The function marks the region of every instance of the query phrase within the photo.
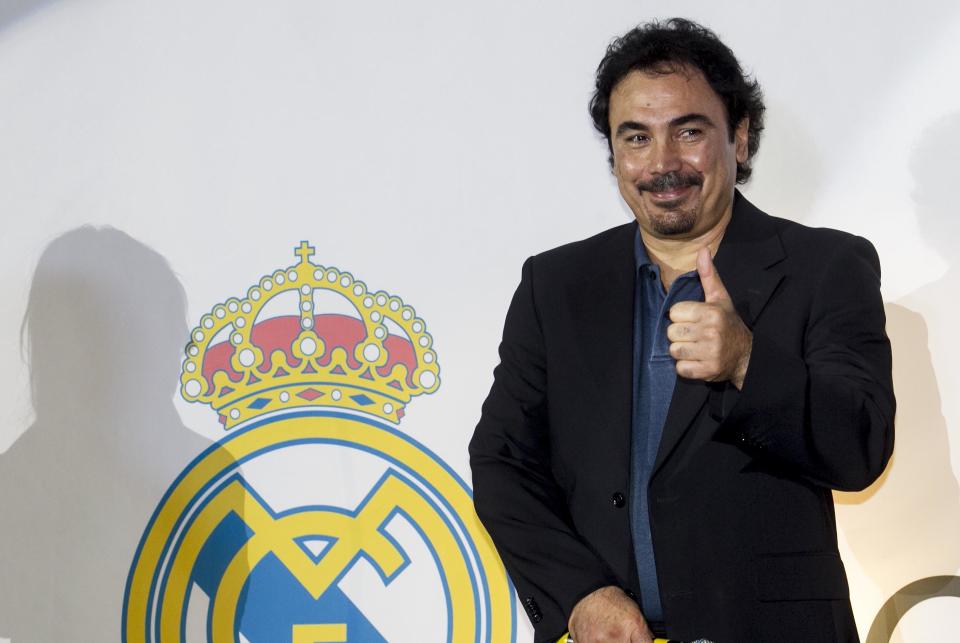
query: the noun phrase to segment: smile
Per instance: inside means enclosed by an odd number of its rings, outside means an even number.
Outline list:
[[[663,191],[656,192],[650,191],[647,192],[654,201],[663,202],[676,201],[684,198],[689,195],[695,186],[688,185],[673,188]]]

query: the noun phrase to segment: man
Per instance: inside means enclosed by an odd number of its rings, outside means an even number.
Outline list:
[[[477,511],[498,548],[540,641],[554,641],[568,630],[577,643],[707,638],[721,643],[858,641],[844,571],[838,554],[831,489],[863,489],[879,476],[892,452],[894,402],[876,253],[867,241],[842,232],[809,228],[763,214],[734,189],[748,178],[762,127],[763,105],[758,85],[745,77],[734,55],[712,32],[692,22],[676,19],[640,26],[612,43],[599,67],[590,113],[610,147],[613,174],[637,221],[528,259],[507,315],[495,379],[470,446]]]

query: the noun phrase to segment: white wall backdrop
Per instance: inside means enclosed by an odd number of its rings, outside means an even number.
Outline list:
[[[897,626],[886,602],[913,581],[957,574],[960,567],[960,342],[957,338],[960,225],[954,192],[960,165],[960,5],[946,0],[919,0],[895,9],[865,1],[782,3],[679,1],[669,4],[630,2],[405,2],[61,0],[5,0],[0,14],[0,422],[0,465],[9,467],[13,448],[54,420],[76,422],[76,434],[34,446],[52,455],[35,473],[103,498],[79,515],[69,513],[77,501],[66,496],[44,526],[54,534],[44,547],[84,552],[88,567],[137,541],[162,492],[190,457],[224,434],[214,412],[180,399],[177,370],[189,329],[215,304],[245,291],[260,276],[293,262],[292,247],[304,238],[316,245],[316,263],[348,270],[371,285],[401,295],[427,322],[441,363],[443,384],[437,394],[412,401],[401,427],[469,481],[466,446],[491,379],[502,320],[525,256],[629,220],[586,111],[594,70],[610,38],[665,9],[716,29],[762,83],[768,104],[768,126],[747,196],[769,213],[858,233],[872,240],[881,254],[899,408],[896,456],[882,480],[862,494],[837,494],[842,549],[862,639],[877,621],[871,643],[944,641],[960,630],[958,583],[944,578],[921,586],[932,597],[907,612]],[[39,258],[50,243],[86,225],[115,227],[117,237],[70,246],[69,265],[96,266],[105,290],[80,313],[40,304],[55,351],[27,360],[22,329]],[[130,479],[145,478],[145,506],[125,507],[102,471],[69,471],[89,440],[79,431],[117,422],[144,432],[127,446],[118,432],[95,448],[116,449]],[[119,631],[120,615],[106,625],[91,596],[64,596],[50,612],[97,641],[96,631]],[[31,380],[43,368],[58,397],[31,401]],[[93,574],[70,558],[43,573]],[[109,527],[114,515],[131,525],[122,536]],[[525,617],[520,616],[518,641],[531,640]],[[115,562],[121,589],[130,559]],[[118,257],[115,264],[92,261],[99,252]],[[46,298],[72,296],[69,282]],[[0,534],[11,529],[11,514],[0,517]],[[107,615],[123,596],[104,599]],[[77,527],[93,520],[100,530]]]

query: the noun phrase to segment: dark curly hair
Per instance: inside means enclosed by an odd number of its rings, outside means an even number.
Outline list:
[[[610,162],[613,163],[609,110],[610,95],[616,85],[633,70],[642,70],[657,73],[672,73],[679,67],[688,66],[699,70],[725,105],[730,138],[733,142],[736,126],[745,117],[749,118],[747,161],[737,164],[736,183],[745,183],[752,173],[751,162],[759,147],[765,108],[759,82],[745,75],[734,54],[718,37],[714,32],[692,21],[680,18],[673,18],[665,22],[653,21],[638,26],[611,43],[597,69],[595,90],[588,107],[595,127],[605,138],[611,151]]]

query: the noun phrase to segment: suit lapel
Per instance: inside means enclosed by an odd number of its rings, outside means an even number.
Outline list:
[[[784,258],[784,253],[773,219],[756,208],[737,191],[735,195],[733,215],[715,258],[715,266],[738,312],[748,327],[752,329],[756,320],[784,276],[773,267]],[[665,423],[652,474],[656,474],[694,421],[707,399],[711,389],[722,390],[722,385],[678,377]]]
[[[629,462],[632,398],[633,310],[635,279],[634,239],[636,223],[615,228],[603,253],[595,258],[584,279],[570,285],[567,299],[571,304],[571,313],[577,338],[575,345],[584,364],[584,384],[593,389],[594,408],[599,417],[605,419],[605,430],[597,433],[597,439],[610,441],[609,452],[622,459],[621,465],[628,467]]]
[[[785,257],[774,219],[759,210],[737,192],[735,198],[734,215],[729,225],[715,259],[716,268],[737,309],[747,326],[751,328],[782,279],[784,275],[774,267]]]

